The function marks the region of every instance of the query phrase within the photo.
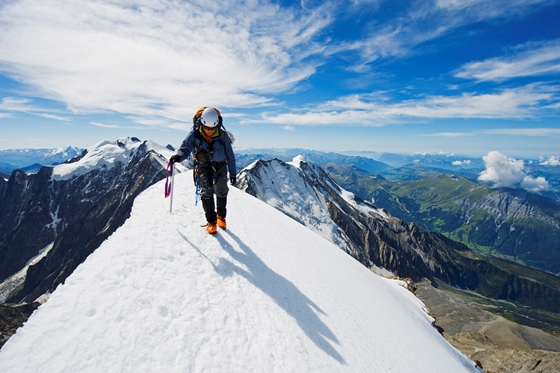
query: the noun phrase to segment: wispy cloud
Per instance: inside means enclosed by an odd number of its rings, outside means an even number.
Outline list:
[[[106,128],[112,128],[114,129],[119,128],[123,128],[122,126],[114,124],[108,124],[96,122],[91,122],[92,125],[97,127]]]
[[[27,0],[3,4],[0,13],[0,72],[23,84],[32,97],[40,97],[63,103],[74,113],[119,113],[127,115],[142,126],[184,129],[191,125],[185,121],[201,104],[232,108],[265,107],[270,110],[281,105],[275,94],[292,92],[305,82],[330,55],[339,54],[346,58],[349,52],[358,57],[349,69],[375,76],[371,63],[382,58],[407,55],[417,46],[469,23],[515,16],[545,4],[548,0],[464,0],[410,1],[390,19],[377,18],[364,29],[364,34],[343,39],[329,30],[343,8],[349,12],[374,11],[382,4],[382,0],[353,0],[349,8],[346,3],[301,2],[302,6],[286,8],[268,0],[239,2],[218,0],[181,2],[166,0],[117,2],[109,0],[55,0],[51,1]],[[527,118],[542,110],[559,109],[557,88],[532,85],[484,94],[473,92],[450,96],[435,95],[399,102],[383,97],[383,93],[347,96],[305,109],[279,114],[271,111],[263,116],[266,121],[281,124],[292,130],[294,125],[356,125],[379,126],[410,119],[451,118]],[[60,113],[41,114],[46,111],[32,106],[32,101],[7,98],[0,103],[0,117],[12,111],[25,111],[65,121]],[[541,44],[539,48],[527,45],[512,55],[510,62],[527,61],[554,49],[554,45]],[[474,66],[465,65],[457,74],[475,78]],[[551,68],[552,57],[542,58],[543,71]],[[494,71],[488,59],[478,71]],[[452,131],[442,135],[454,136]],[[254,119],[242,118],[247,123]]]
[[[263,115],[265,120],[272,123],[298,125],[348,125],[381,126],[412,118],[423,119],[468,118],[515,119],[528,118],[538,114],[554,111],[554,107],[560,100],[560,95],[552,87],[533,85],[510,89],[505,89],[496,93],[479,94],[475,93],[465,93],[453,96],[430,96],[422,99],[410,100],[395,103],[384,99],[382,95],[349,95],[297,113],[288,113],[276,115],[268,114]]]
[[[560,39],[538,43],[533,42],[515,47],[508,55],[477,62],[472,62],[467,64],[460,68],[456,74],[457,77],[468,79],[474,79],[480,81],[501,81],[512,78],[556,74],[560,72]]]
[[[33,100],[27,98],[13,97],[5,97],[0,100],[0,118],[11,117],[13,112],[19,112],[39,116],[44,118],[67,122],[69,125],[72,119],[66,116],[56,115],[57,111],[52,110],[52,113],[45,113],[45,108],[43,108],[34,104]]]
[[[472,136],[476,135],[474,133],[454,132],[439,132],[441,133],[426,134],[422,136],[435,137],[445,137],[449,138],[466,137]]]
[[[357,72],[362,72],[370,68],[368,64],[385,57],[405,57],[412,53],[414,48],[421,44],[438,38],[450,32],[468,24],[500,18],[513,17],[526,14],[527,10],[535,10],[540,6],[548,4],[548,0],[437,0],[433,2],[420,1],[410,2],[408,9],[403,9],[401,16],[382,22],[378,22],[377,26],[372,28],[369,37],[346,43],[341,43],[337,47],[333,47],[333,51],[354,50],[362,57],[352,68]]]
[[[484,135],[497,135],[522,136],[543,137],[560,136],[560,129],[556,128],[497,128],[493,129],[479,130],[471,132],[443,132],[421,135],[428,137],[446,137],[451,138],[475,136],[483,134]]]
[[[167,128],[180,130],[187,131],[192,127],[192,122],[182,122],[176,121],[161,117],[156,118],[144,116],[136,116],[132,115],[125,118],[135,123],[137,123],[147,128],[152,128],[156,127],[161,128]]]
[[[139,115],[185,118],[202,102],[225,107],[242,107],[262,105],[274,100],[269,94],[287,91],[315,72],[316,64],[309,57],[322,52],[322,47],[312,41],[316,34],[329,24],[331,18],[320,8],[298,13],[269,2],[179,2],[162,0],[146,2],[83,1],[61,0],[46,3],[39,0],[29,0],[2,5],[0,43],[0,70],[35,89],[37,95],[63,102],[74,112],[105,110]]]
[[[137,120],[132,121],[140,124],[138,125],[127,125],[125,121],[125,123],[105,123],[96,121],[90,122],[91,125],[102,128],[120,129],[135,130],[143,130],[148,129],[152,126],[147,126],[145,122],[140,125],[141,120],[136,118]],[[167,121],[163,120],[161,127],[172,128],[172,125]],[[184,126],[178,129],[185,129]],[[131,117],[126,119],[132,119]]]
[[[36,115],[49,119],[51,119],[66,122],[71,122],[72,119],[68,117],[64,117],[62,116],[45,113],[41,113],[43,114],[38,114]]]
[[[484,130],[480,133],[489,134],[503,135],[522,136],[547,137],[552,136],[560,136],[560,128],[502,128],[500,129],[496,129]]]
[[[39,110],[38,108],[31,105],[32,100],[24,98],[8,97],[4,97],[0,102],[0,110],[8,112],[30,112]]]

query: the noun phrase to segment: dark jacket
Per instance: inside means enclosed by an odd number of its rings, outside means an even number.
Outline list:
[[[177,153],[182,160],[186,159],[191,153],[204,151],[207,152],[209,160],[212,162],[226,162],[230,176],[235,176],[237,172],[236,169],[236,163],[234,154],[228,134],[221,128],[216,129],[209,143],[204,137],[202,126],[199,126],[198,129],[193,129],[187,136],[182,143]]]

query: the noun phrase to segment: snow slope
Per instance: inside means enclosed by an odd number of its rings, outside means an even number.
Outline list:
[[[210,237],[202,228],[203,212],[200,206],[195,207],[191,171],[176,175],[173,213],[169,214],[169,200],[163,198],[164,180],[148,189],[135,200],[132,216],[87,259],[7,343],[0,352],[0,371],[13,373],[64,372],[386,372],[444,373],[478,372],[473,363],[446,342],[431,325],[432,319],[424,312],[422,303],[398,282],[375,275],[328,241],[264,203],[234,188],[230,192],[227,230]]]

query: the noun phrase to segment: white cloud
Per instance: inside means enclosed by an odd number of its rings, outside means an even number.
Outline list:
[[[483,159],[487,169],[481,172],[478,179],[481,181],[493,183],[494,187],[500,187],[521,188],[535,193],[544,191],[549,189],[549,183],[542,177],[533,178],[525,173],[524,168],[524,161],[509,158],[497,151],[490,151]]]
[[[290,90],[300,81],[315,73],[315,63],[303,61],[322,50],[313,43],[313,37],[331,21],[320,9],[299,14],[266,1],[229,1],[179,2],[167,0],[114,2],[109,0],[57,1],[25,0],[2,5],[0,43],[0,70],[34,90],[35,95],[63,102],[74,112],[105,110],[142,116],[161,116],[173,119],[189,117],[201,103],[225,107],[240,107],[266,104],[273,100],[269,94]]]
[[[141,125],[145,128],[151,128],[155,127],[164,128],[174,129],[184,131],[189,131],[192,127],[192,123],[187,118],[187,122],[183,122],[175,121],[160,117],[156,118],[150,117],[128,116],[125,118]]]
[[[551,155],[545,162],[545,160],[541,160],[540,165],[555,166],[560,166],[560,157]]]
[[[377,29],[373,26],[369,37],[339,46],[340,50],[355,50],[361,57],[354,67],[354,71],[363,71],[368,68],[367,64],[380,58],[395,56],[400,57],[408,55],[416,46],[428,41],[436,39],[451,31],[468,24],[500,18],[526,15],[528,11],[536,10],[538,6],[547,4],[549,0],[436,0],[435,2],[429,1],[410,2],[409,9],[400,17],[383,22],[379,22]]]
[[[68,117],[55,114],[48,113],[44,113],[45,109],[40,107],[36,106],[31,99],[15,97],[3,97],[0,102],[0,111],[6,111],[7,113],[0,112],[0,118],[10,117],[12,112],[20,112],[28,114],[36,115],[44,118],[56,120],[70,123],[72,119]],[[56,110],[51,112],[56,113]]]
[[[466,137],[475,135],[471,133],[451,132],[439,132],[441,133],[427,134],[423,136],[438,137],[445,137],[449,138]]]
[[[57,115],[50,114],[44,113],[40,114],[37,114],[37,115],[48,119],[52,119],[60,121],[69,122],[71,121],[71,118],[67,117],[64,117]]]
[[[123,128],[119,125],[113,124],[107,124],[96,122],[91,122],[91,124],[97,127],[106,128],[112,128],[114,129],[119,128]]]
[[[480,0],[440,0],[435,2],[415,2],[398,17],[370,25],[371,33],[362,40],[340,41],[333,35],[319,42],[322,33],[333,21],[333,3],[303,1],[304,9],[284,8],[268,0],[233,1],[199,0],[180,2],[169,0],[83,0],[78,2],[71,0],[23,0],[4,4],[0,13],[0,72],[23,84],[32,97],[41,97],[64,103],[74,112],[114,112],[132,115],[137,123],[149,126],[157,119],[160,127],[183,128],[185,120],[201,105],[236,108],[278,105],[273,95],[292,91],[303,81],[315,73],[317,66],[325,62],[325,56],[351,51],[358,53],[354,70],[371,72],[371,62],[383,57],[405,55],[417,45],[471,22],[523,13],[529,7],[544,4],[545,0],[484,1]],[[513,89],[488,94],[468,93],[456,96],[433,96],[396,103],[365,96],[345,97],[305,111],[280,115],[267,114],[264,119],[285,125],[346,124],[378,126],[408,118],[527,118],[546,104],[549,109],[559,109],[556,90],[533,86]],[[354,0],[351,11],[376,8],[382,0]]]
[[[518,14],[525,12],[528,8],[533,7],[538,4],[546,4],[548,0],[436,0],[435,4],[437,9],[453,12],[457,12],[457,17],[462,16],[463,18],[467,18],[479,20]],[[463,11],[463,15],[459,14]]]
[[[529,191],[535,193],[537,193],[549,190],[550,186],[549,184],[544,177],[541,177],[533,178],[529,176],[525,176],[521,182],[520,185],[521,188]]]
[[[504,135],[521,136],[548,137],[546,136],[560,136],[560,129],[556,128],[549,128],[543,127],[545,128],[505,128],[485,130],[481,131],[481,133],[488,134]]]
[[[530,43],[516,47],[510,55],[494,58],[479,62],[472,62],[465,65],[456,73],[456,76],[467,79],[474,79],[480,81],[502,81],[508,79],[519,77],[535,76],[552,74],[556,74],[560,72],[560,39],[538,43]]]
[[[33,111],[37,109],[31,105],[31,100],[23,98],[9,97],[3,97],[0,103],[0,110],[12,112],[12,111],[21,112],[28,112]]]
[[[559,99],[556,92],[533,85],[511,89],[505,89],[497,93],[487,93],[483,94],[471,93],[466,93],[456,96],[434,96],[421,100],[406,101],[397,105],[389,110],[395,114],[415,117],[436,118],[521,118],[532,116],[544,106]]]
[[[466,160],[462,161],[456,161],[452,162],[452,165],[458,166],[467,165],[471,165],[472,163],[472,161],[470,160]]]
[[[422,99],[408,100],[396,103],[387,101],[382,94],[358,95],[346,96],[297,113],[288,113],[276,115],[270,114],[264,115],[264,119],[272,123],[299,125],[350,125],[381,126],[404,119],[417,118],[425,119],[440,118],[477,118],[500,119],[521,119],[531,117],[545,111],[554,112],[550,106],[560,101],[560,95],[550,87],[532,84],[522,87],[503,90],[499,92],[482,94],[472,93],[465,93],[453,96],[430,96]],[[447,136],[454,136],[451,132]]]

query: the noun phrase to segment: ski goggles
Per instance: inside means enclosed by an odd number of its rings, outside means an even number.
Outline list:
[[[209,127],[202,125],[202,128],[207,131],[214,131],[217,129],[217,125],[216,127]]]

